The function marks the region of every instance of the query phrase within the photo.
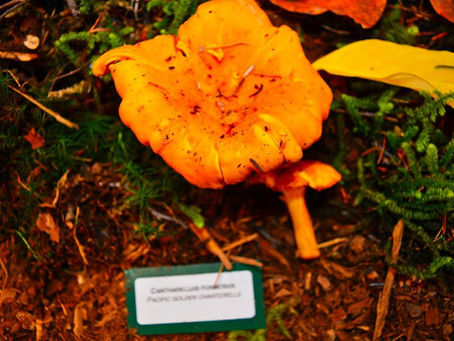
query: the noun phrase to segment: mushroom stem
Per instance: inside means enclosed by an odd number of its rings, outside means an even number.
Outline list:
[[[320,257],[320,252],[316,240],[311,219],[306,205],[305,196],[306,187],[299,187],[283,191],[283,198],[288,208],[292,220],[295,236],[298,252],[297,250],[298,256],[304,259],[312,259]]]

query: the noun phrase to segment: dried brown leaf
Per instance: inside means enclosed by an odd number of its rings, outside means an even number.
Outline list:
[[[26,141],[27,141],[30,143],[33,150],[40,148],[44,146],[45,140],[40,134],[36,132],[35,128],[34,127],[29,130],[29,132],[24,137]]]
[[[44,232],[48,234],[50,237],[51,241],[58,243],[60,242],[60,229],[58,225],[56,223],[53,217],[48,213],[40,213],[36,221],[36,226],[39,230]]]
[[[436,12],[440,15],[452,22],[454,22],[454,0],[430,0],[431,3]]]
[[[363,28],[369,28],[375,25],[381,17],[386,5],[386,0],[342,0],[271,0],[273,3],[290,11],[315,15],[323,13],[327,11],[331,11],[339,15],[346,15],[353,19],[357,23],[361,24]]]
[[[13,301],[15,299],[17,291],[19,290],[17,290],[13,288],[4,288],[0,293],[0,306],[4,303],[8,303]]]

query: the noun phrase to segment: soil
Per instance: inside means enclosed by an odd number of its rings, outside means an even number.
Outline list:
[[[128,185],[113,164],[94,161],[79,169],[70,170],[67,176],[44,202],[49,205],[38,209],[42,222],[31,226],[28,248],[15,233],[2,233],[0,243],[0,340],[227,340],[228,332],[181,335],[141,336],[127,326],[124,281],[124,270],[137,267],[207,263],[219,261],[189,229],[184,228],[176,222],[156,219],[155,224],[165,236],[147,238],[137,233],[137,217],[122,205],[129,192]],[[384,244],[392,236],[384,234],[378,220],[376,226],[364,226],[363,219],[368,212],[354,206],[349,195],[340,186],[320,193],[308,189],[307,198],[319,242],[334,242],[322,250],[322,256],[317,260],[306,261],[296,258],[293,233],[285,205],[276,193],[261,187],[244,184],[217,191],[192,188],[183,195],[201,208],[209,231],[221,248],[251,235],[252,240],[231,250],[231,254],[257,260],[262,263],[265,304],[268,311],[279,304],[287,304],[281,321],[292,337],[287,336],[276,320],[268,325],[266,340],[372,340],[377,313],[377,306],[389,268],[385,260]],[[388,313],[382,335],[382,340],[454,340],[454,304],[451,281],[447,276],[424,281],[397,274],[392,287]],[[333,34],[329,30],[314,38],[310,26],[318,20],[328,23],[333,19],[344,21],[350,20],[327,14],[320,17],[308,17],[303,22],[305,50],[311,61],[333,48],[343,35],[327,43],[324,37]],[[294,27],[301,15],[285,14],[279,8],[266,4],[267,11],[276,23],[287,23]],[[156,201],[150,204],[155,211],[172,216],[172,212],[165,202]],[[17,182],[11,191],[19,191],[21,184]]]

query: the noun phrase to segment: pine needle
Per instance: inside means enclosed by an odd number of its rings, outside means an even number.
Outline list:
[[[239,246],[252,241],[258,238],[258,233],[254,233],[254,234],[249,235],[241,239],[231,243],[227,245],[222,248],[223,251],[227,251],[235,248]]]
[[[25,98],[32,103],[48,114],[53,117],[59,122],[65,125],[70,128],[79,129],[79,126],[63,117],[59,114],[52,110],[48,108],[30,96],[26,94],[12,86],[8,85],[9,88]]]

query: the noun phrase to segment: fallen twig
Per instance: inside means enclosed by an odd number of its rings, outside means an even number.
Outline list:
[[[1,10],[9,6],[12,6],[25,1],[26,0],[12,0],[4,4],[0,5],[0,10]]]
[[[396,271],[391,267],[389,267],[384,286],[383,291],[380,295],[377,306],[377,312],[375,328],[372,341],[376,341],[381,337],[383,329],[385,325],[389,306],[389,301],[391,293],[393,283]],[[393,264],[397,263],[398,259],[399,252],[401,245],[404,227],[403,221],[401,218],[395,226],[393,232],[393,242],[391,258],[391,263]]]
[[[318,244],[318,248],[325,248],[338,244],[346,242],[350,239],[343,237],[339,238],[336,238],[328,241],[322,242]]]
[[[61,177],[58,181],[57,184],[55,192],[56,191],[55,197],[51,203],[47,202],[40,204],[39,203],[39,207],[55,208],[57,203],[59,199],[60,193],[60,188],[66,184],[68,173],[69,175],[70,169],[68,169]]]
[[[227,270],[232,270],[232,265],[229,259],[223,251],[212,237],[206,227],[199,228],[195,226],[191,221],[188,225],[189,225],[190,229],[195,233],[199,240],[203,242],[208,250],[219,258],[221,262]]]
[[[171,216],[158,211],[150,207],[149,206],[148,211],[156,218],[162,220],[170,221],[175,223],[186,229],[190,228],[189,227],[188,224],[187,224],[182,220],[173,216],[174,215]]]
[[[230,255],[229,258],[233,261],[239,263],[256,266],[261,267],[264,265],[260,262],[254,259],[246,257],[240,256]]]
[[[77,223],[75,223],[74,226],[73,232],[73,236],[84,264],[88,266],[88,262],[84,251],[84,248],[80,243],[77,237],[76,231]],[[77,222],[80,210],[78,205],[77,207],[76,210],[76,216],[75,221]]]
[[[79,129],[79,126],[63,117],[59,114],[52,110],[48,108],[30,96],[26,94],[12,86],[8,85],[9,88],[25,98],[32,103],[48,114],[53,117],[59,122],[65,125],[70,128]]]
[[[223,251],[227,251],[244,244],[254,240],[257,239],[258,235],[258,233],[254,233],[254,234],[247,236],[241,239],[231,243],[227,245],[222,248]]]
[[[6,3],[7,4],[0,5],[0,10],[5,8],[9,6],[11,6],[10,8],[6,10],[1,14],[0,15],[0,19],[4,18],[5,17],[16,9],[24,4],[27,0],[13,0]]]

